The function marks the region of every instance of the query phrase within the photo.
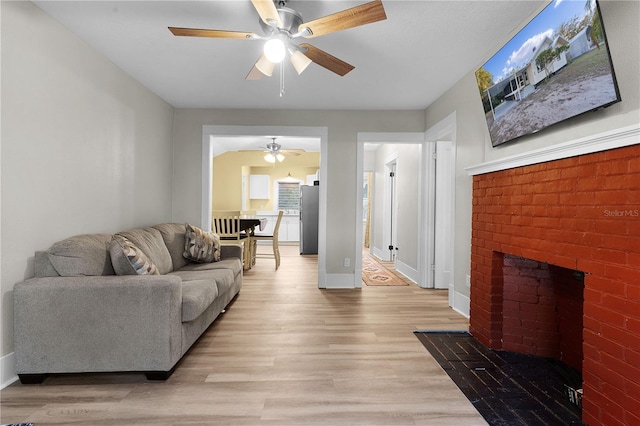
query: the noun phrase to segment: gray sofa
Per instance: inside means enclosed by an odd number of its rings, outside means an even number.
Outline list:
[[[144,372],[148,379],[162,380],[169,377],[182,357],[240,291],[242,284],[242,246],[214,244],[206,254],[200,246],[194,248],[197,261],[186,257],[186,249],[195,237],[191,225],[166,223],[147,228],[141,228],[115,234],[94,234],[71,237],[35,254],[35,276],[14,285],[14,332],[16,371],[22,383],[39,383],[50,373],[107,372]],[[215,262],[209,256],[215,252]]]

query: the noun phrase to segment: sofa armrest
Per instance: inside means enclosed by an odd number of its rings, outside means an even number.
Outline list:
[[[181,357],[181,320],[182,292],[181,279],[175,276],[149,275],[145,276],[116,276],[52,277],[32,278],[15,285],[13,297],[14,303],[14,336],[16,360],[16,373],[21,374],[34,374],[76,372],[122,371],[169,371]]]
[[[243,261],[243,249],[242,245],[238,244],[223,244],[220,249],[221,251],[221,259],[226,259],[235,257]]]

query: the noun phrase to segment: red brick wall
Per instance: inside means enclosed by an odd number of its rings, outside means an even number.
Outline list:
[[[590,425],[640,425],[640,293],[640,144],[628,147],[475,176],[473,185],[473,217],[472,230],[470,332],[487,346],[502,350],[503,298],[502,254],[505,253],[585,272],[582,369],[584,383],[583,420]]]

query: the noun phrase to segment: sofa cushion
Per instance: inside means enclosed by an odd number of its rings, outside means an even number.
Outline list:
[[[223,273],[216,277],[216,283],[218,290],[218,294],[222,295],[226,294],[234,285],[235,281],[235,276],[231,270],[222,270]]]
[[[163,239],[162,235],[159,230],[150,227],[148,228],[135,229],[123,232],[120,232],[116,235],[122,235],[130,241],[144,253],[157,267],[159,273],[163,275],[168,273],[173,270],[171,257]]]
[[[184,282],[207,279],[215,280],[219,296],[224,295],[233,285],[235,281],[235,274],[229,269],[215,269],[196,271],[183,269],[170,273],[170,275],[178,275]]]
[[[172,270],[177,270],[188,264],[190,262],[183,256],[185,245],[185,236],[186,228],[184,223],[165,223],[156,225],[152,226],[161,233],[162,237],[171,257],[173,267]]]
[[[110,245],[110,251],[113,267],[117,275],[158,275],[159,273],[156,265],[137,247],[132,242],[122,235],[117,234],[113,236]]]
[[[232,271],[234,276],[236,276],[242,272],[242,261],[238,258],[224,258],[217,262],[211,263],[189,263],[179,270],[182,271],[204,271],[218,269],[228,269]]]
[[[34,277],[59,277],[60,275],[54,267],[50,260],[48,251],[39,251],[34,252]],[[109,258],[109,265],[111,262]]]
[[[214,279],[204,279],[202,280],[183,281],[182,286],[182,322],[187,322],[192,321],[199,317],[214,301],[218,295],[218,288]]]
[[[220,239],[218,235],[210,232],[206,232],[194,225],[186,224],[185,243],[184,251],[183,255],[185,258],[195,262],[204,263],[216,262],[220,260]]]
[[[109,234],[86,234],[71,237],[53,244],[47,252],[49,261],[60,276],[91,276],[114,275],[114,271],[112,265],[109,253],[109,246],[112,236]]]

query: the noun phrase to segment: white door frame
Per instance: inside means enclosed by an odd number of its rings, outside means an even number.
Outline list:
[[[451,272],[449,275],[449,283],[441,285],[445,287],[448,286],[449,305],[457,309],[455,301],[456,292],[454,287],[455,255],[455,180],[456,133],[456,114],[455,111],[425,132],[425,141],[432,144],[435,150],[438,141],[449,141],[451,149],[449,158],[444,161],[451,161],[449,169],[448,183],[442,186],[451,192],[445,196],[433,194],[433,199],[443,203],[449,203],[449,207],[442,210],[448,211],[451,217],[443,222],[447,229],[441,233],[442,237],[438,244],[439,257],[446,257],[449,261],[447,266]],[[431,277],[430,284],[430,288],[434,288],[434,276],[430,267],[423,270],[424,274]],[[433,245],[427,259],[435,259],[435,236],[429,239]],[[432,206],[432,211],[429,211],[432,230],[435,226],[435,206]],[[433,171],[433,177],[435,180],[435,168]],[[435,191],[435,185],[433,187]]]
[[[433,259],[434,247],[434,240],[433,231],[435,224],[435,210],[433,204],[427,201],[435,199],[435,167],[433,167],[432,151],[437,141],[446,140],[450,141],[454,162],[451,175],[452,185],[452,192],[450,197],[451,207],[451,212],[455,212],[455,160],[456,138],[456,113],[454,112],[425,132],[390,133],[380,132],[359,132],[357,136],[357,152],[356,183],[358,190],[356,200],[356,245],[355,282],[361,282],[362,276],[362,243],[363,239],[361,222],[362,212],[362,194],[364,159],[364,143],[414,143],[423,144],[419,190],[420,194],[418,217],[422,219],[418,223],[418,233],[421,237],[418,242],[418,272],[419,280],[417,284],[421,287],[434,288],[433,276],[429,259]],[[454,266],[454,218],[450,222],[450,228],[447,232],[449,244],[445,249],[446,255],[450,257],[452,271]],[[449,304],[453,307],[453,281],[449,288]]]
[[[211,230],[212,198],[212,187],[214,142],[215,136],[255,136],[274,135],[308,137],[315,137],[320,138],[320,176],[326,180],[320,184],[319,205],[318,246],[318,285],[321,289],[326,281],[326,257],[327,213],[327,188],[326,179],[328,167],[328,127],[276,126],[249,126],[203,125],[202,160],[201,227],[207,231]]]
[[[356,283],[362,283],[362,256],[363,228],[361,223],[363,211],[363,197],[362,193],[364,166],[364,143],[414,144],[423,144],[425,135],[423,132],[385,133],[359,132],[357,135],[357,147],[356,184],[358,189],[356,199],[356,214],[355,216],[356,232],[355,276],[354,278]],[[423,181],[426,174],[421,167],[421,173],[419,191],[421,195],[421,200],[423,197]],[[425,242],[419,240],[418,247],[418,265],[420,268],[421,248]],[[422,207],[422,202],[420,202],[419,213],[418,217],[422,217],[421,211]],[[423,223],[419,223],[419,230],[421,236]],[[422,149],[423,161],[425,155]]]
[[[395,260],[394,256],[397,245],[397,196],[396,177],[391,178],[390,173],[392,172],[397,173],[397,168],[398,155],[396,153],[384,161],[385,165],[384,197],[382,217],[383,229],[383,240],[384,245],[380,253],[385,253],[385,260],[390,262]],[[394,250],[390,250],[386,247],[390,246],[394,246]]]
[[[434,206],[435,210],[433,246],[439,248],[433,252],[433,287],[437,289],[448,289],[453,286],[453,244],[452,240],[453,224],[454,186],[455,182],[454,175],[455,160],[453,156],[452,145],[450,141],[429,142],[435,145],[436,158],[435,177],[435,199]]]

